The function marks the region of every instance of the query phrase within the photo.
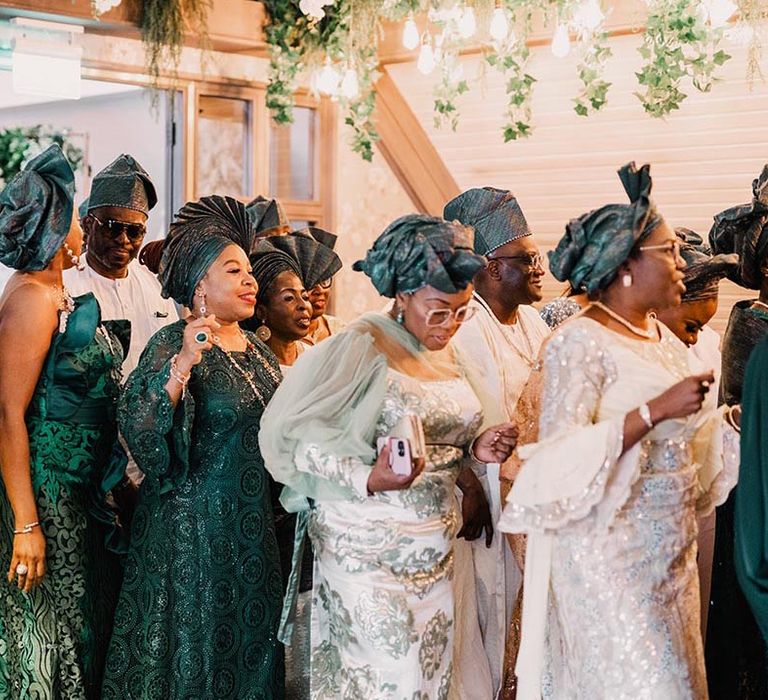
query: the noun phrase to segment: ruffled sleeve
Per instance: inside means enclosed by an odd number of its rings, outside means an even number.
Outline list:
[[[616,369],[613,360],[584,325],[571,323],[561,329],[545,347],[544,356],[539,442],[521,447],[519,451],[522,466],[508,497],[498,528],[510,532],[553,532],[574,521],[592,515],[598,526],[607,526],[629,497],[631,486],[639,475],[639,444],[622,455],[624,415],[598,421],[601,396],[616,379]]]
[[[266,467],[276,481],[285,485],[280,501],[290,513],[308,508],[308,500],[361,500],[367,496],[367,479],[375,459],[374,432],[386,389],[387,361],[376,348],[371,334],[351,329],[331,337],[302,354],[276,392],[262,416],[259,440]]]
[[[147,478],[159,482],[161,494],[180,486],[186,479],[189,465],[190,435],[195,410],[194,401],[190,392],[174,406],[165,388],[169,380],[171,359],[182,347],[184,321],[180,321],[160,330],[151,338],[140,359],[138,366],[131,374],[126,384],[118,406],[118,425],[133,458]]]

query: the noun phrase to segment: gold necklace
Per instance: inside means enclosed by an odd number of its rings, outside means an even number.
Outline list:
[[[645,339],[654,341],[658,340],[658,331],[650,331],[634,325],[627,319],[600,301],[592,301],[591,305],[601,310],[618,323],[634,334]]]
[[[527,352],[516,343],[514,329],[498,321],[495,315],[486,302],[479,294],[475,294],[475,299],[479,304],[500,327],[503,335],[508,344],[530,368],[535,369],[538,363],[537,357],[534,351],[532,342],[529,336],[523,327],[523,316],[518,309],[517,321],[515,327],[520,329],[522,335],[528,347]]]

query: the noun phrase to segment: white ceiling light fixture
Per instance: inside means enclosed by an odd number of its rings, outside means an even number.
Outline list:
[[[79,99],[81,95],[81,74],[82,48],[78,42],[78,37],[83,34],[84,28],[80,26],[21,18],[15,18],[10,21],[14,31],[11,62],[14,92],[21,94],[40,95],[58,99]]]

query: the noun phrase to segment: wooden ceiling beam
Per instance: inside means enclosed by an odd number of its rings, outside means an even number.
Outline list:
[[[125,0],[98,18],[93,18],[91,0],[0,0],[0,18],[23,17],[83,25],[87,33],[134,38],[141,36],[139,26],[141,7],[139,0]],[[212,50],[234,53],[267,54],[263,30],[266,14],[263,4],[249,0],[217,0],[211,6],[208,16],[208,34]],[[199,36],[188,30],[184,39],[185,45],[200,47]]]
[[[377,143],[378,148],[419,211],[441,217],[445,203],[460,193],[459,187],[420,123],[391,77],[385,71],[376,85],[377,98],[376,109],[376,127],[381,137]]]

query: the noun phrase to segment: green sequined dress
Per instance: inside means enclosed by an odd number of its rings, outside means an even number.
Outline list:
[[[193,369],[185,397],[174,408],[166,391],[172,356],[180,351],[185,323],[181,321],[165,327],[153,336],[126,386],[119,408],[119,426],[136,462],[145,474],[132,524],[131,543],[109,651],[103,691],[104,700],[195,699],[280,700],[284,697],[283,649],[277,638],[282,598],[280,566],[270,501],[269,481],[259,449],[258,436],[263,407],[251,387],[222,351],[214,346]],[[230,355],[247,372],[266,403],[280,380],[277,362],[265,345],[249,334],[253,346],[245,352]]]
[[[46,574],[41,585],[26,595],[4,580],[12,555],[14,517],[3,487],[0,483],[0,654],[0,697],[16,700],[92,700],[100,697],[99,690],[119,587],[120,565],[117,556],[107,551],[105,543],[111,528],[102,524],[105,508],[98,489],[116,437],[116,408],[123,352],[119,339],[100,325],[100,309],[92,294],[76,297],[74,310],[68,314],[65,330],[55,335],[26,416],[30,445],[30,466],[39,519],[46,542]],[[111,322],[110,326],[126,341],[127,324]]]

